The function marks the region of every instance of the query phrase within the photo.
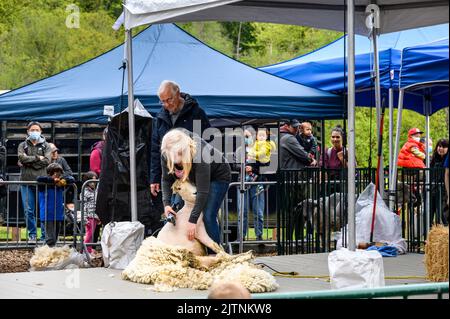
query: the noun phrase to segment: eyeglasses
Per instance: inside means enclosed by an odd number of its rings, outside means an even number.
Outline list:
[[[163,100],[161,100],[160,99],[159,104],[163,105],[167,104],[171,104],[174,100],[174,97],[173,97]]]

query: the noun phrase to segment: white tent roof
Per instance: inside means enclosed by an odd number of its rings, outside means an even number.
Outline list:
[[[345,0],[209,0],[128,0],[126,4],[126,20],[125,24],[126,30],[139,25],[160,22],[216,21],[244,21],[267,22],[308,26],[341,31],[345,31]],[[380,8],[380,32],[385,33],[449,22],[449,0],[355,0],[355,33],[365,35],[369,32],[366,26],[366,6],[375,2]]]

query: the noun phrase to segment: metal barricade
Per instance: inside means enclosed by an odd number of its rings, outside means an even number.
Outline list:
[[[244,232],[244,203],[241,203],[242,199],[249,201],[251,196],[248,196],[250,187],[258,185],[265,186],[276,185],[277,181],[261,181],[259,182],[244,182],[245,189],[241,192],[240,188],[241,184],[240,182],[234,182],[230,183],[228,192],[227,193],[222,204],[223,213],[221,219],[222,241],[226,247],[228,247],[230,253],[232,253],[232,245],[239,245],[239,252],[243,252]],[[237,211],[238,219],[237,236],[236,240],[230,240],[229,236],[231,233],[230,229],[229,210],[229,194],[235,186],[237,190],[238,205]],[[269,198],[268,188],[264,187],[264,194],[265,204],[264,206],[265,218],[263,218],[266,223],[266,240],[257,240],[251,242],[253,243],[275,243],[275,240],[268,240],[269,218]],[[249,217],[250,203],[247,201],[247,215],[248,225],[250,225]],[[253,215],[255,214],[254,207],[252,206]]]
[[[346,247],[347,203],[347,173],[345,169],[337,170],[318,168],[307,168],[299,170],[279,170],[278,175],[278,221],[279,229],[278,254],[316,253],[325,252],[335,249],[337,239],[342,237],[342,244]],[[444,185],[444,171],[441,167],[431,169],[399,169],[396,190],[390,192],[394,201],[393,211],[399,215],[402,225],[402,237],[406,240],[409,252],[423,252],[427,234],[433,224],[437,223],[448,224],[448,210]],[[375,181],[375,169],[360,168],[356,169],[356,195],[358,196],[370,183]],[[388,207],[390,198],[388,190],[388,184],[385,177],[383,199]],[[425,178],[428,173],[430,178]]]
[[[21,248],[30,248],[48,243],[52,244],[61,245],[69,244],[75,247],[80,243],[81,234],[76,226],[76,219],[73,218],[78,204],[78,190],[76,184],[71,184],[64,186],[59,186],[31,181],[0,181],[0,187],[5,187],[6,189],[4,201],[5,205],[3,213],[3,222],[0,226],[0,249]],[[51,239],[50,236],[44,237],[46,231],[54,235]],[[53,211],[48,211],[49,207],[53,207]],[[42,213],[40,207],[45,207]],[[50,241],[53,237],[54,241]]]

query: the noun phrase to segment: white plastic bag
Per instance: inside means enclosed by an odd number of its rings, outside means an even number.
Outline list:
[[[401,222],[399,216],[389,210],[378,192],[377,199],[377,203],[376,207],[374,228],[373,241],[385,243],[390,246],[394,246],[400,255],[406,253],[406,243],[401,234]],[[371,182],[359,196],[355,206],[356,244],[370,242],[370,237],[373,209],[373,203],[375,191],[375,185]],[[340,238],[337,243],[337,249],[342,248],[342,238]]]
[[[139,247],[140,247],[144,237],[144,225],[139,222],[115,222],[113,223],[108,223],[104,228],[101,239],[102,253],[105,267],[116,269],[125,269],[129,263],[133,260]]]
[[[362,250],[350,251],[343,247],[342,249],[331,252],[328,257],[328,265],[332,289],[356,289],[381,287],[385,286],[383,260],[381,254],[377,251],[368,251]]]

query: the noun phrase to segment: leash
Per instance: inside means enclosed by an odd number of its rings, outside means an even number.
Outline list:
[[[258,263],[255,265],[260,265],[264,267],[266,267],[270,269],[275,273],[271,274],[274,276],[288,278],[310,279],[326,279],[326,281],[330,282],[330,276],[328,275],[301,275],[297,272],[295,271],[288,271],[282,272],[275,269],[264,263]],[[426,276],[385,276],[384,279],[389,280],[401,280],[414,279],[418,279],[427,280]]]

